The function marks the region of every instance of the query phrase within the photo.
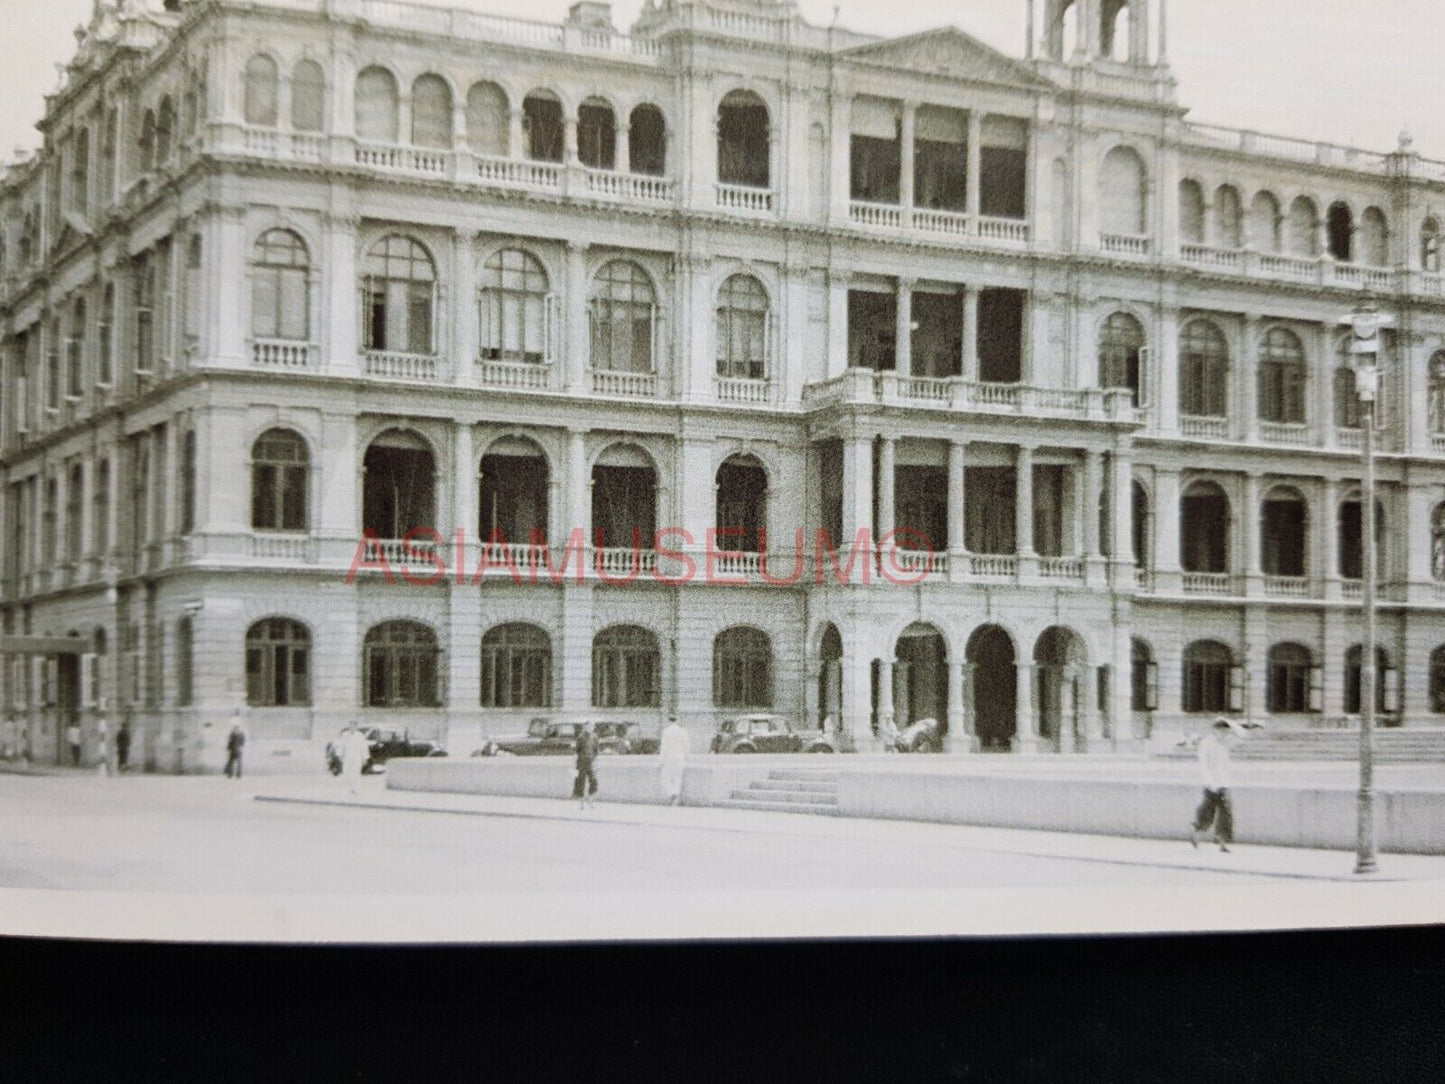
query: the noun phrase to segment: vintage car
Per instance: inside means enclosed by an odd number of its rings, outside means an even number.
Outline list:
[[[538,756],[564,756],[573,755],[584,721],[558,721],[539,718],[531,721],[526,735],[506,736],[492,739],[474,753],[474,757]],[[638,724],[626,722],[596,722],[593,727],[599,743],[599,753],[603,755],[632,755],[657,751],[658,742],[640,737]]]
[[[942,729],[938,720],[929,718],[919,721],[899,731],[895,740],[895,749],[901,753],[938,753],[943,751],[943,740]]]
[[[751,715],[725,721],[721,723],[711,745],[711,751],[716,754],[791,753],[832,753],[836,751],[833,745],[821,731],[804,730],[788,719],[771,715]]]
[[[388,761],[396,759],[447,757],[448,753],[439,743],[430,740],[410,739],[409,732],[374,728],[363,731],[370,748],[369,757],[362,770],[364,774],[372,774],[383,770]],[[339,739],[328,744],[326,750],[327,765],[331,774],[340,776],[342,769]]]

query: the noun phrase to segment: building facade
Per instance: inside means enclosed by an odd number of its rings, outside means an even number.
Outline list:
[[[1397,726],[1445,725],[1445,284],[1439,264],[1445,169],[1402,143],[1392,155],[1191,124],[1176,101],[1162,0],[1030,0],[1025,57],[1007,57],[953,28],[887,40],[807,24],[787,0],[665,0],[617,32],[607,4],[580,3],[561,26],[385,0],[100,0],[40,124],[44,149],[9,166],[0,182],[0,513],[5,719],[39,759],[59,758],[66,724],[131,721],[133,763],[168,773],[213,768],[237,707],[262,748],[309,757],[351,717],[442,739],[458,755],[536,715],[561,712],[653,724],[674,709],[699,736],[741,709],[838,720],[852,748],[871,749],[887,725],[939,717],[952,751],[1143,750],[1223,711],[1282,728],[1340,725],[1359,712],[1360,421],[1342,318],[1368,290],[1390,315],[1380,441],[1381,708]]]

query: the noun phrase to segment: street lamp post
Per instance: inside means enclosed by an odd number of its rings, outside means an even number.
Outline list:
[[[1377,577],[1374,438],[1379,385],[1379,329],[1394,323],[1391,318],[1382,316],[1367,296],[1351,315],[1341,321],[1354,329],[1352,350],[1357,393],[1361,407],[1362,445],[1362,487],[1361,502],[1363,639],[1360,664],[1360,689],[1362,716],[1360,732],[1356,875],[1366,876],[1378,873],[1376,828],[1374,814],[1374,735],[1377,696],[1376,599]]]

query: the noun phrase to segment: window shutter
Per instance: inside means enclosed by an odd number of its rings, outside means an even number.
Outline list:
[[[1309,692],[1308,707],[1310,712],[1319,713],[1323,711],[1323,669],[1319,665],[1310,668],[1309,679]]]
[[[1229,712],[1243,712],[1244,704],[1245,680],[1245,671],[1243,666],[1237,664],[1230,667]]]

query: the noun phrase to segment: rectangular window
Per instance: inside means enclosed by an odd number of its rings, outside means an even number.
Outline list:
[[[133,297],[135,328],[134,345],[135,349],[134,364],[136,373],[144,375],[154,371],[155,355],[154,303],[155,297],[154,266],[149,256],[144,256],[136,264]]]
[[[194,659],[193,626],[191,618],[184,618],[178,623],[176,643],[177,706],[188,707],[193,703]]]
[[[1300,365],[1266,362],[1261,365],[1259,376],[1259,417],[1266,421],[1288,424],[1303,424],[1305,420],[1306,379],[1304,370]]]
[[[108,459],[100,459],[95,468],[93,498],[92,497],[94,551],[97,556],[105,556],[110,548],[110,463]]]

